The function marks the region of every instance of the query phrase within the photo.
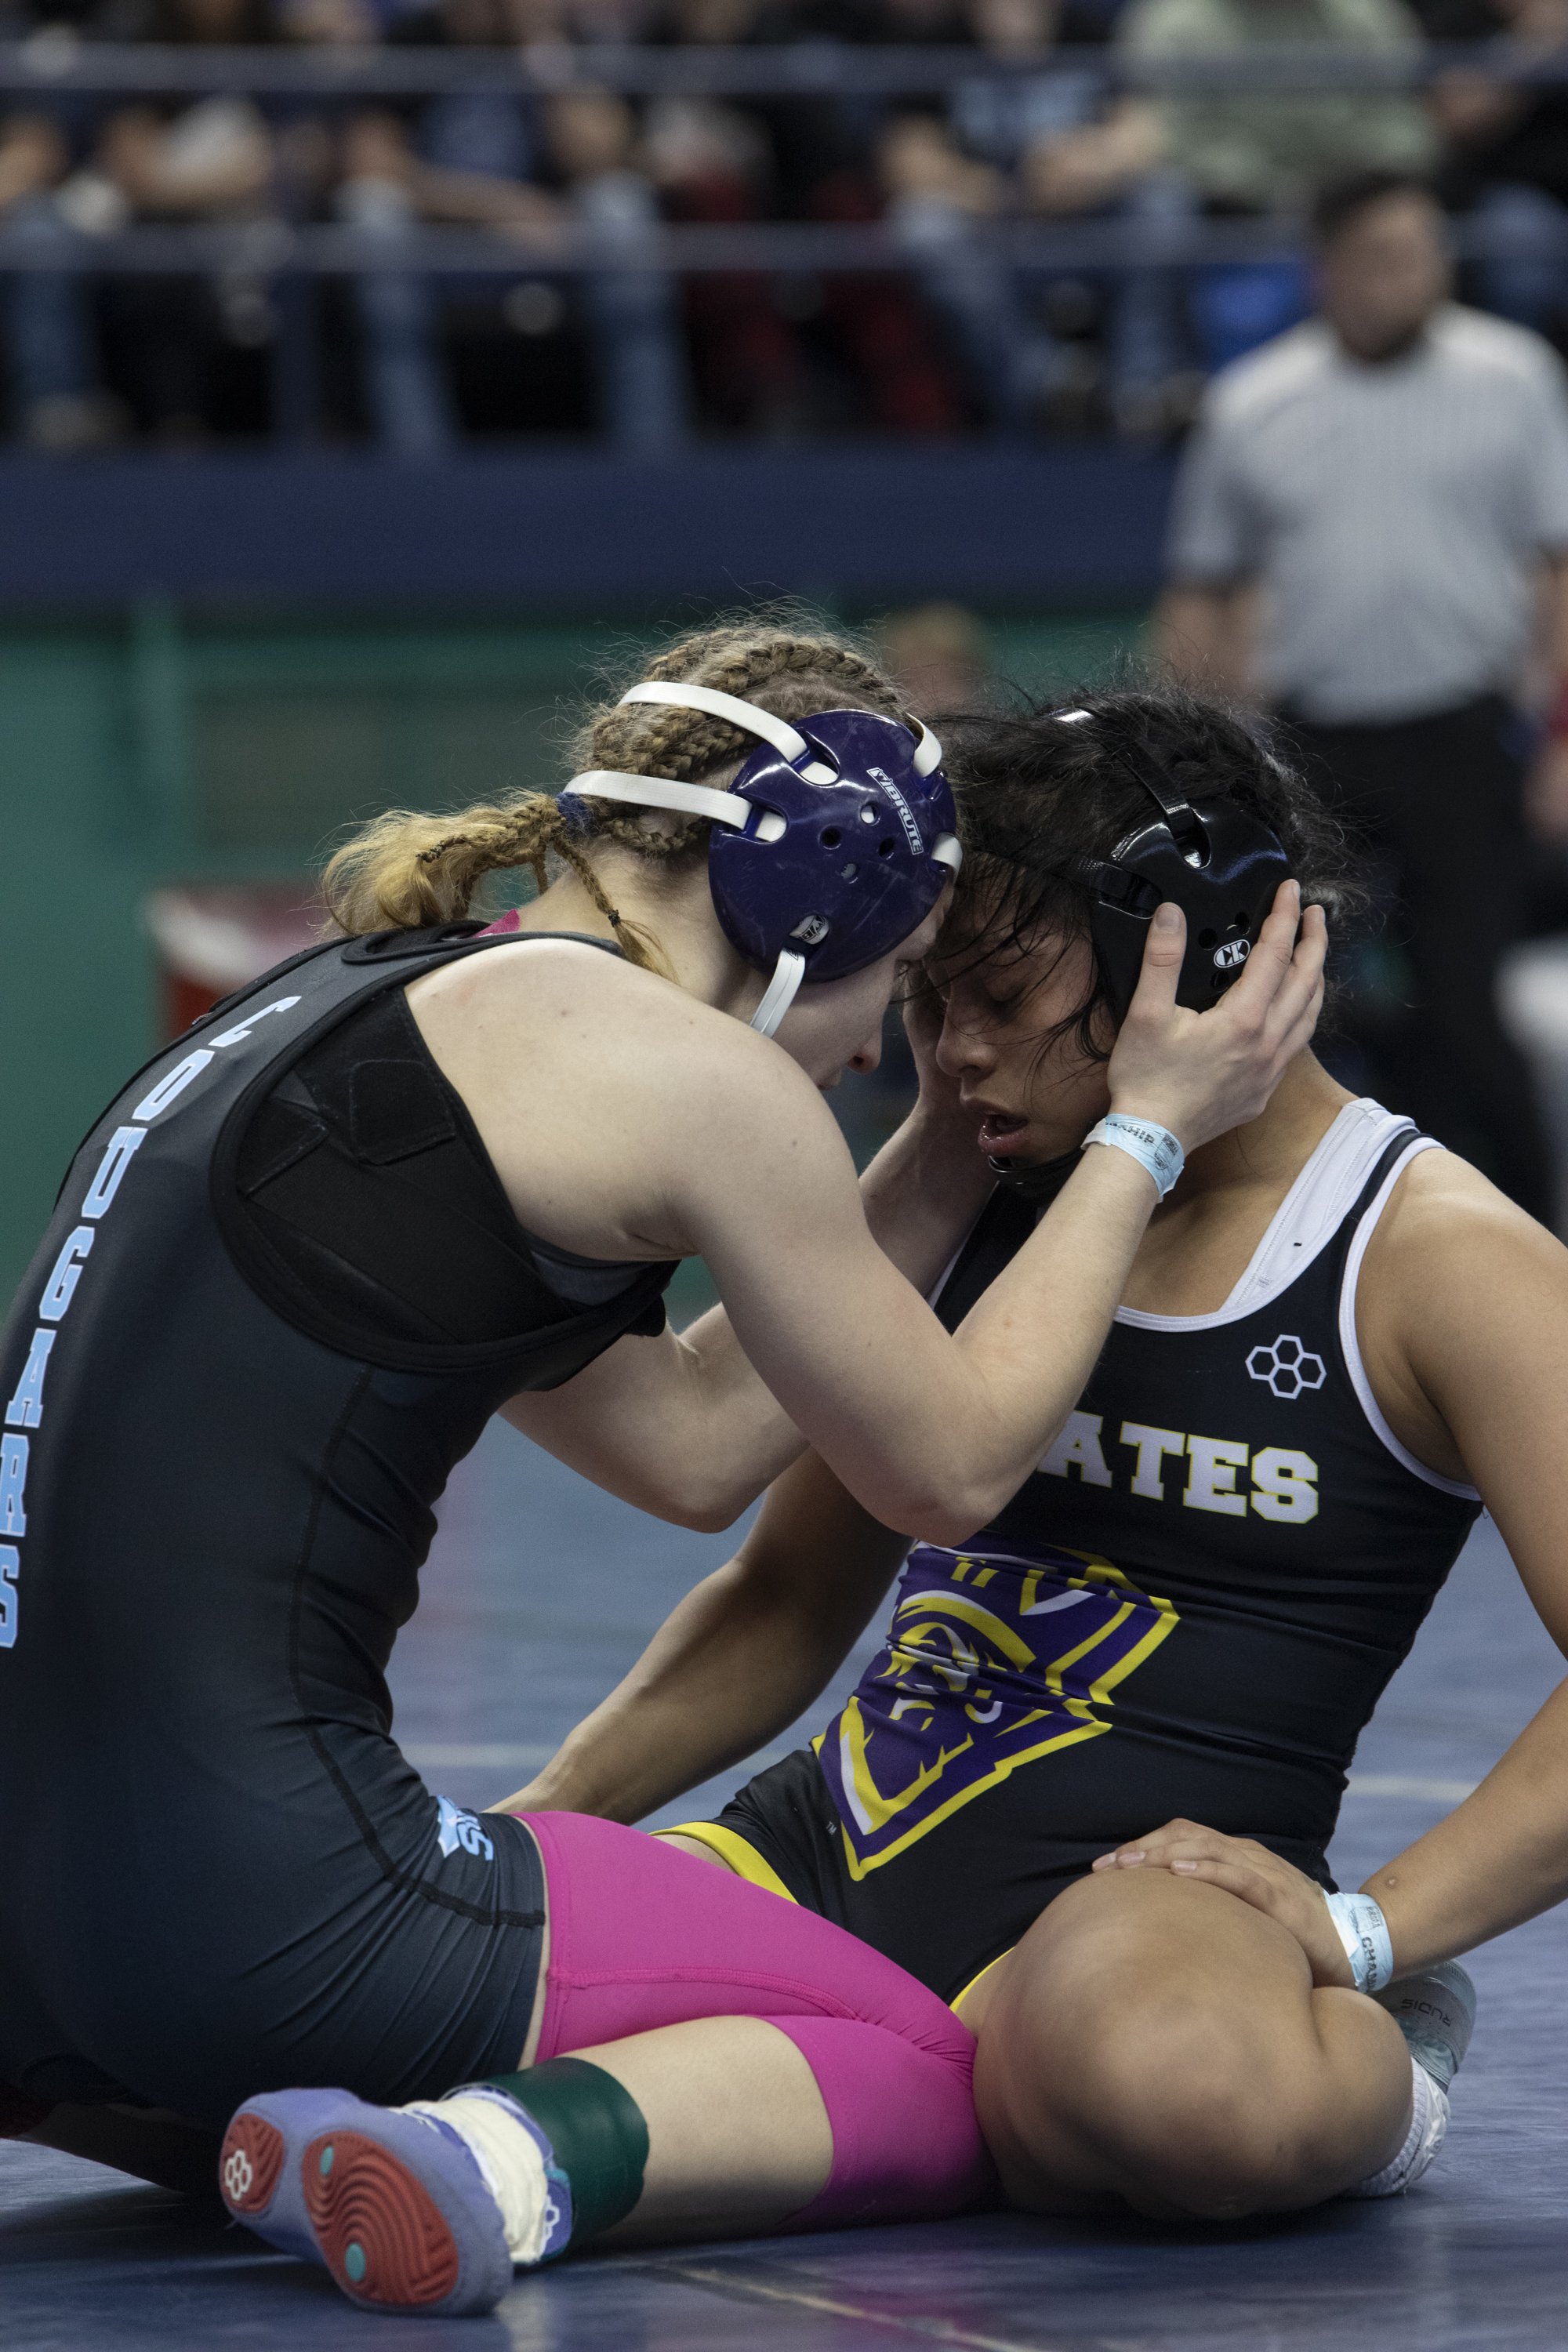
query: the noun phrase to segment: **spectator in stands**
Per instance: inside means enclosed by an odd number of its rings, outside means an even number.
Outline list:
[[[1012,205],[1035,209],[1030,192],[1042,158],[1066,138],[1101,119],[1108,102],[1100,26],[1069,0],[970,0],[967,24],[976,50],[1010,68],[1005,75],[977,75],[959,79],[949,97],[949,118],[955,138],[966,155],[988,163],[1006,178]],[[1079,429],[1095,412],[1101,374],[1097,351],[1084,331],[1096,320],[1096,298],[1089,276],[1029,272],[1012,279],[1017,322],[1014,336],[1030,419],[1057,428]]]
[[[807,372],[797,322],[780,303],[775,278],[765,271],[692,273],[684,286],[684,303],[694,389],[705,423],[774,439],[799,435],[808,425]],[[649,174],[672,221],[741,224],[767,218],[776,196],[769,143],[760,121],[736,107],[699,98],[669,98],[654,102],[646,121],[642,152]],[[736,0],[699,0],[691,14],[710,10],[716,22],[735,22],[742,12]]]
[[[141,103],[114,110],[102,127],[93,171],[75,192],[81,217],[93,206],[104,228],[121,222],[226,223],[258,220],[271,212],[276,151],[272,132],[256,104],[246,96],[216,95]],[[205,434],[213,425],[216,379],[230,353],[256,355],[269,341],[274,324],[266,282],[250,272],[230,271],[211,278],[128,277],[110,281],[108,297],[119,366],[139,422],[161,438],[186,439]],[[145,23],[148,38],[211,47],[263,42],[273,31],[261,0],[165,0]],[[259,430],[265,403],[249,421]]]
[[[1086,390],[1083,347],[1060,340],[1047,321],[1044,286],[995,251],[984,226],[1016,209],[1017,166],[1035,142],[1089,119],[1099,105],[1103,75],[1092,66],[1064,64],[1055,47],[1059,0],[970,0],[963,28],[977,50],[1005,63],[1006,74],[964,76],[948,94],[945,121],[931,109],[895,112],[879,137],[877,163],[889,215],[917,262],[917,281],[964,364],[972,395],[993,426],[1006,431],[1077,416]]]
[[[396,266],[399,242],[417,225],[431,223],[512,232],[523,242],[547,239],[562,217],[559,205],[536,184],[543,146],[533,109],[506,91],[478,89],[436,95],[405,110],[382,108],[358,115],[348,127],[335,205],[341,219],[386,245],[388,268],[363,274],[353,286],[363,357],[365,393],[373,431],[383,446],[405,457],[429,457],[452,446],[461,425],[442,330],[453,300],[474,295],[499,308],[508,297],[506,281],[436,279]],[[391,38],[397,45],[446,47],[508,46],[538,17],[518,16],[515,0],[440,0],[409,12],[394,25]]]
[[[906,278],[894,271],[792,275],[777,289],[808,359],[806,399],[813,422],[828,429],[864,427],[894,435],[939,436],[959,432],[970,421],[958,367],[942,351],[940,329]],[[748,110],[766,131],[780,214],[785,218],[851,226],[874,222],[884,213],[887,192],[878,168],[877,144],[889,110],[885,101],[854,94],[768,98]],[[917,0],[889,12],[876,0],[763,0],[752,23],[751,38],[766,47],[802,41],[846,43],[883,40],[913,47],[963,37],[962,0]]]
[[[88,278],[79,272],[29,269],[3,280],[5,334],[12,420],[18,438],[37,447],[62,454],[98,446],[118,436],[121,413],[102,389]],[[60,252],[79,236],[71,218],[70,149],[62,125],[44,113],[14,113],[0,123],[0,227],[40,253]]]
[[[524,239],[547,236],[558,218],[558,205],[525,177],[531,154],[519,108],[508,100],[492,111],[492,93],[475,93],[475,110],[467,115],[437,100],[426,120],[434,119],[436,152],[464,155],[464,164],[431,160],[405,122],[388,110],[362,114],[348,126],[336,205],[341,219],[387,244],[388,268],[363,273],[353,288],[363,348],[366,396],[374,432],[384,447],[405,457],[427,458],[449,447],[460,435],[458,414],[441,345],[442,310],[454,283],[395,267],[400,242],[414,225],[429,222],[515,231]],[[495,281],[485,281],[499,301]]]
[[[1398,92],[1259,93],[1123,99],[1098,123],[1039,142],[1028,163],[1029,187],[1037,209],[1055,217],[1121,207],[1143,223],[1156,249],[1160,226],[1208,215],[1266,215],[1298,212],[1321,178],[1357,168],[1424,169],[1435,157],[1435,131],[1422,105]],[[1300,315],[1306,291],[1300,271],[1287,264],[1258,268],[1238,266],[1201,272],[1191,286],[1178,268],[1154,266],[1129,273],[1116,309],[1112,376],[1118,422],[1137,435],[1184,420],[1194,383],[1193,362],[1210,366],[1244,350]],[[1118,25],[1117,47],[1134,65],[1286,44],[1394,55],[1419,42],[1419,26],[1400,0],[1133,0]]]
[[[637,265],[650,232],[661,223],[659,201],[643,163],[635,119],[626,100],[607,91],[577,90],[555,96],[546,107],[549,152],[569,205],[604,257],[624,255],[628,267],[595,269],[584,278],[582,297],[594,344],[602,422],[613,444],[628,453],[658,454],[677,446],[689,429],[689,387],[678,285],[667,273]]]
[[[1495,244],[1476,269],[1476,289],[1485,305],[1517,321],[1568,341],[1568,89],[1562,83],[1523,86],[1470,68],[1440,75],[1432,90],[1434,111],[1449,144],[1441,193]],[[1471,42],[1507,33],[1521,46],[1525,61],[1568,47],[1568,0],[1432,0],[1424,12],[1433,38]]]
[[[1519,927],[1521,809],[1528,793],[1541,828],[1568,837],[1568,410],[1560,362],[1536,336],[1451,302],[1442,214],[1419,184],[1366,173],[1324,193],[1315,215],[1321,315],[1219,374],[1178,485],[1161,629],[1165,657],[1181,675],[1263,692],[1294,722],[1303,749],[1375,850],[1404,911],[1414,1002],[1391,1036],[1364,1001],[1352,1018],[1374,1090],[1486,1169],[1535,1217],[1555,1223],[1555,1186],[1525,1066],[1497,1016],[1496,968]],[[1528,774],[1519,696],[1543,581],[1550,597],[1555,693],[1545,746]],[[1262,638],[1251,650],[1258,589],[1263,592]]]
[[[895,115],[881,135],[877,156],[889,219],[914,264],[914,277],[932,311],[942,320],[965,368],[971,394],[994,428],[1006,432],[1025,427],[1043,405],[1056,353],[1055,341],[1036,325],[1024,303],[1017,273],[983,234],[1007,205],[1008,186],[998,171],[961,152],[944,121],[927,112]]]

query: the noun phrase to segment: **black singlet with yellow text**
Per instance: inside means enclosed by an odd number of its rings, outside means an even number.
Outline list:
[[[426,1054],[402,991],[425,971],[503,944],[467,924],[322,947],[282,966],[206,1017],[133,1078],[81,1146],[0,1343],[0,2078],[38,2103],[131,2098],[219,2124],[240,2098],[272,2085],[342,2081],[374,2099],[406,2100],[518,2062],[534,1995],[543,1910],[538,1853],[519,1822],[468,1813],[429,1790],[395,1745],[384,1668],[411,1612],[446,1479],[508,1396],[564,1381],[626,1332],[659,1330],[671,1265],[598,1265],[531,1243],[515,1219],[463,1105]]]
[[[1037,1470],[994,1522],[956,1550],[917,1545],[905,1565],[885,1644],[822,1738],[750,1782],[719,1818],[800,1900],[867,1939],[950,2000],[1019,1937],[1047,1902],[1107,1849],[1180,1816],[1263,1843],[1328,1885],[1324,1857],[1357,1738],[1452,1565],[1480,1507],[1470,1491],[1418,1473],[1373,1424],[1342,1329],[1348,1266],[1415,1133],[1367,1103],[1341,1115],[1351,1136],[1374,1118],[1368,1173],[1322,1247],[1253,1310],[1188,1318],[1120,1316],[1079,1406]],[[943,1288],[938,1312],[952,1328],[1030,1234],[1036,1211],[999,1189]]]

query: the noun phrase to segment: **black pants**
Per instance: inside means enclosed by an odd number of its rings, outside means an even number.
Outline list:
[[[1500,1025],[1496,1001],[1499,960],[1523,929],[1525,850],[1521,811],[1525,746],[1519,716],[1502,697],[1491,695],[1447,712],[1397,723],[1323,727],[1291,719],[1292,730],[1315,780],[1352,829],[1369,860],[1381,919],[1375,970],[1370,964],[1339,1018],[1372,1090],[1484,1170],[1522,1207],[1551,1227],[1556,1223],[1556,1178],[1527,1065]]]

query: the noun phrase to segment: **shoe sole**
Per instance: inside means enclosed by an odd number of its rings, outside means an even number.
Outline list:
[[[233,2116],[219,2158],[219,2187],[230,2212],[273,2245],[300,2259],[321,2262],[349,2299],[376,2311],[452,2316],[491,2310],[511,2284],[512,2265],[499,2210],[470,2151],[447,2126],[399,2110],[378,2108],[341,2089],[300,2089],[255,2096]]]
[[[393,2151],[364,2133],[349,2129],[320,2136],[309,2143],[301,2158],[301,2182],[305,2206],[321,2255],[340,2287],[353,2300],[369,2308],[421,2310],[446,2301],[458,2287],[462,2261],[451,2225],[428,2190]]]
[[[227,2209],[237,2220],[254,2224],[264,2221],[271,2207],[284,2168],[288,2146],[281,2132],[262,2116],[243,2109],[231,2121],[220,2150],[218,2185]]]

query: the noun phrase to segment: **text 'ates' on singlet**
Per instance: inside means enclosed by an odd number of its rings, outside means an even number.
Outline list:
[[[671,1265],[594,1265],[549,1249],[519,1227],[462,1102],[429,1059],[402,992],[425,971],[502,944],[463,924],[321,947],[279,968],[206,1017],[132,1080],[79,1150],[0,1347],[0,1878],[30,1899],[0,1906],[0,2078],[41,2099],[134,2095],[203,2118],[271,2084],[346,2080],[374,2098],[408,2098],[517,2061],[531,2000],[542,1916],[538,1854],[518,1822],[470,1815],[428,1790],[394,1742],[385,1664],[413,1609],[445,1481],[508,1396],[566,1381],[628,1331],[658,1329]]]
[[[1204,1317],[1163,1317],[1121,1308],[1090,1381],[1060,1435],[1008,1507],[963,1547],[916,1546],[905,1565],[885,1644],[820,1739],[749,1784],[721,1816],[791,1888],[951,1997],[1102,1851],[1177,1815],[1263,1842],[1320,1878],[1355,1742],[1474,1524],[1479,1497],[1414,1460],[1378,1412],[1355,1339],[1355,1289],[1366,1244],[1399,1174],[1430,1140],[1366,1099],[1344,1108],[1300,1174],[1226,1304]],[[1035,1209],[999,1189],[944,1285],[938,1312],[953,1328],[1033,1230]]]

